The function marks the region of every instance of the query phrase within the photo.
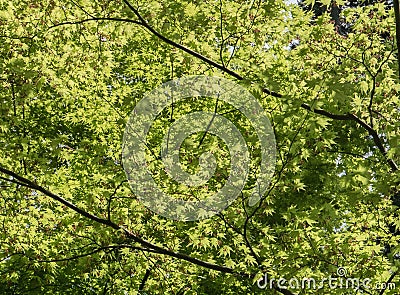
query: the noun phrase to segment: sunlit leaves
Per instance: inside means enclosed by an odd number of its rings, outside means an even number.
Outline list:
[[[385,159],[368,132],[353,121],[339,121],[301,109],[302,103],[309,103],[311,110],[322,109],[333,114],[354,114],[375,128],[388,151],[386,156],[399,162],[399,87],[394,50],[394,16],[382,4],[342,10],[342,16],[353,28],[347,36],[339,35],[328,12],[316,18],[294,5],[287,6],[283,1],[140,1],[134,4],[148,24],[163,35],[198,52],[245,77],[241,82],[263,105],[274,127],[278,152],[277,168],[270,188],[255,214],[249,218],[255,207],[246,206],[246,191],[231,207],[212,219],[191,223],[175,222],[159,217],[145,208],[130,189],[121,165],[121,140],[127,117],[144,93],[170,79],[190,74],[225,75],[204,62],[166,43],[136,24],[105,20],[71,24],[93,16],[137,19],[134,13],[120,1],[29,2],[1,1],[0,9],[0,164],[38,183],[101,218],[109,218],[140,236],[170,250],[252,274],[268,271],[277,277],[287,275],[324,277],[336,271],[337,266],[345,266],[354,276],[369,277],[376,281],[386,281],[397,262],[395,258],[399,237],[387,233],[387,224],[398,224],[398,217],[389,199],[398,188],[399,174],[390,173]],[[183,289],[188,294],[251,294],[254,290],[253,281],[232,275],[222,275],[178,259],[134,249],[138,244],[126,239],[122,233],[90,221],[30,189],[0,178],[1,236],[0,257],[0,289],[20,294],[80,294],[84,293],[135,294],[147,270],[152,270],[144,289],[155,294],[177,293]],[[222,141],[207,134],[200,149],[197,143],[204,134],[194,134],[185,140],[180,164],[189,172],[197,172],[199,155],[206,151],[216,153],[219,170],[207,185],[198,189],[182,189],[191,197],[204,197],[220,188],[229,172],[229,155]],[[214,111],[215,100],[197,99],[182,103],[162,113],[154,123],[149,136],[148,164],[155,178],[168,192],[179,191],[176,184],[167,177],[157,159],[160,140],[172,121],[193,110]],[[251,148],[253,172],[257,172],[259,144],[250,123],[236,110],[226,104],[219,111],[237,125]],[[265,87],[281,92],[282,99],[266,95],[261,90]],[[392,253],[386,256],[381,252],[386,244],[392,246]],[[312,5],[320,3],[330,5],[332,1],[307,1]],[[249,176],[250,183],[256,178],[254,173]],[[332,290],[333,294],[342,294],[342,290]]]

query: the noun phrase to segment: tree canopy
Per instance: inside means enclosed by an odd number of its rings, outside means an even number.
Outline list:
[[[44,0],[0,1],[0,294],[356,294],[399,294],[400,224],[398,209],[400,205],[400,13],[398,1],[304,1],[303,5],[283,0],[130,1]],[[148,92],[168,81],[191,75],[203,75],[228,79],[244,88],[256,98],[272,125],[276,144],[275,172],[266,191],[255,205],[249,204],[249,192],[257,178],[262,150],[255,128],[241,110],[214,97],[193,97],[174,103],[163,110],[152,123],[146,141],[147,167],[164,192],[176,198],[205,199],[221,189],[231,172],[229,149],[222,139],[208,132],[194,132],[183,141],[180,152],[180,164],[189,174],[198,172],[202,153],[210,150],[215,156],[217,167],[213,176],[201,187],[185,187],[171,180],[160,157],[162,140],[176,121],[190,113],[202,111],[224,116],[238,128],[249,148],[250,172],[242,193],[229,207],[210,218],[191,221],[172,220],[154,213],[142,203],[129,184],[123,165],[123,138],[125,127],[134,108]],[[324,283],[327,278],[368,280],[369,284],[358,289]],[[317,282],[317,288],[296,286],[294,279],[311,278]],[[268,278],[267,290],[260,287]]]

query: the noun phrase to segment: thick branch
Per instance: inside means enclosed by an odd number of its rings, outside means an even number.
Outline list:
[[[314,112],[314,113],[322,115],[335,120],[352,120],[352,119],[348,114],[344,115],[340,114],[334,114],[329,112],[322,109],[312,108],[308,104],[304,103],[300,106],[303,108],[310,111]]]
[[[377,146],[380,152],[382,153],[393,172],[399,169],[396,163],[391,159],[387,158],[387,152],[377,132],[372,127],[355,115],[350,113],[345,115],[339,114],[334,114],[324,110],[320,109],[311,108],[308,104],[303,103],[301,106],[305,109],[321,115],[323,115],[329,118],[337,120],[351,120],[356,122],[366,130],[372,137],[376,146]]]
[[[393,172],[398,171],[398,167],[396,163],[391,159],[387,157],[387,152],[378,134],[371,126],[364,122],[354,114],[350,114],[350,115],[353,119],[355,121],[361,125],[364,129],[366,129],[373,138],[374,142],[380,151],[386,159],[387,162],[391,168]]]
[[[232,76],[239,80],[245,79],[237,73],[221,65],[202,55],[201,54],[190,49],[167,38],[158,32],[147,23],[145,19],[141,16],[138,10],[132,6],[128,0],[123,0],[124,2],[132,11],[139,19],[139,24],[143,26],[156,36],[165,42],[175,47],[180,49],[189,54],[205,62],[210,65],[215,67]],[[313,109],[307,104],[304,103],[300,106],[303,108],[328,117],[337,120],[353,120],[357,122],[368,131],[373,138],[375,143],[382,154],[383,154],[392,170],[393,172],[398,170],[396,163],[392,160],[387,158],[387,152],[382,143],[378,135],[374,129],[359,119],[354,115],[346,114],[348,115],[334,114],[321,109]],[[284,96],[280,93],[274,92],[266,88],[263,88],[262,91],[267,94],[280,98]]]
[[[55,25],[50,28],[68,24],[77,24],[92,21],[105,20],[125,22],[134,23],[144,27],[164,42],[189,54],[222,71],[239,80],[245,80],[242,76],[235,72],[227,68],[223,65],[219,64],[197,52],[171,40],[161,34],[148,24],[148,23],[141,15],[137,9],[133,7],[128,0],[123,0],[125,4],[129,7],[139,20],[139,21],[132,20],[130,19],[102,17],[97,18],[95,17],[75,22],[65,22]],[[393,172],[398,170],[396,163],[392,160],[387,158],[387,152],[375,130],[370,126],[359,119],[354,115],[349,115],[333,114],[322,109],[313,109],[307,104],[304,103],[300,106],[305,109],[324,116],[337,120],[353,120],[357,122],[369,132],[378,148],[387,160],[387,161]],[[395,0],[396,24],[396,32],[398,52],[398,60],[400,65],[400,31],[399,1]],[[275,92],[263,87],[262,91],[267,94],[279,98],[284,96],[280,93]],[[399,67],[399,79],[400,77],[400,66]]]
[[[138,290],[139,292],[143,291],[147,280],[148,280],[149,277],[151,272],[151,268],[148,268],[146,271],[144,276],[142,280]]]
[[[151,243],[143,239],[138,237],[128,230],[109,220],[98,217],[79,208],[77,206],[61,197],[49,191],[37,184],[1,166],[0,167],[0,172],[10,176],[22,183],[27,187],[41,192],[45,195],[63,204],[81,215],[86,217],[91,220],[108,226],[116,230],[120,230],[125,233],[126,237],[146,247],[146,248],[133,247],[137,250],[141,250],[158,254],[161,254],[176,258],[181,259],[206,268],[211,269],[225,273],[228,273],[248,278],[253,278],[254,274],[238,272],[228,267],[218,265],[201,260],[182,253],[171,251]],[[273,287],[279,292],[286,295],[293,295],[293,293],[285,289],[280,289],[275,286]],[[115,246],[108,246],[88,254],[93,254],[106,248],[125,247],[127,245],[119,245]],[[67,258],[59,260],[69,260],[72,258]],[[5,178],[3,179],[8,181],[15,182]],[[81,257],[89,255],[85,254]],[[74,258],[80,258],[79,257],[72,257]]]
[[[385,284],[387,286],[389,285],[397,274],[397,271],[393,272],[391,276],[390,276],[388,280]],[[384,288],[380,291],[379,295],[383,295],[388,288]]]
[[[58,202],[61,203],[74,211],[87,218],[98,223],[108,226],[116,230],[120,230],[125,233],[126,237],[150,249],[154,250],[155,253],[161,254],[176,258],[181,259],[206,268],[216,270],[221,272],[235,274],[251,278],[250,274],[236,272],[236,271],[228,267],[218,265],[201,260],[182,253],[171,251],[144,240],[123,227],[109,220],[101,218],[86,211],[78,207],[72,203],[57,195],[49,191],[37,184],[5,168],[0,166],[0,172],[13,177],[30,188],[40,192]],[[11,179],[10,182],[14,182]]]
[[[138,10],[131,5],[129,1],[123,0],[125,4],[129,7],[139,20],[141,25],[151,32],[153,34],[166,43],[187,53],[201,60],[214,67],[219,69],[233,77],[239,80],[245,80],[242,76],[237,73],[214,61],[197,52],[186,47],[169,39],[157,31],[151,26],[148,23],[141,15]],[[264,88],[263,91],[265,93],[279,98],[283,96],[282,95],[268,89]]]

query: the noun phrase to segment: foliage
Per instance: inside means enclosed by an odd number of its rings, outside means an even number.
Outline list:
[[[400,224],[398,214],[400,144],[399,75],[394,12],[381,3],[347,8],[341,12],[351,26],[351,32],[339,35],[328,11],[316,17],[297,5],[276,1],[209,0],[205,1],[68,1],[48,0],[0,1],[0,189],[0,292],[4,294],[248,294],[264,293],[254,283],[266,273],[273,278],[337,277],[337,268],[344,267],[349,278],[371,278],[370,294],[383,294],[372,287],[379,283],[398,282]],[[144,93],[171,79],[192,74],[205,74],[233,79],[249,90],[262,104],[272,123],[277,141],[276,171],[269,190],[256,206],[249,207],[244,196],[216,217],[195,222],[177,222],[157,216],[142,205],[130,189],[121,162],[122,138],[127,118]],[[160,142],[171,123],[183,114],[199,110],[214,111],[215,100],[198,98],[185,101],[163,112],[154,123],[148,139],[154,175],[166,184],[157,159]],[[204,150],[214,150],[220,162],[218,173],[209,183],[210,192],[217,190],[229,172],[226,147],[215,137],[207,135],[202,146],[196,145],[204,134],[195,134],[186,140],[182,152],[182,163],[190,172],[197,169],[197,156]],[[238,126],[252,147],[253,167],[257,162],[257,143],[244,116],[223,103],[218,110]],[[275,283],[269,293],[298,294],[301,290],[281,288]],[[354,294],[354,290],[330,289],[325,285],[325,294]],[[205,198],[209,192],[204,188],[193,192]],[[302,294],[320,294],[320,290],[304,289]],[[384,290],[385,294],[398,294],[398,283],[397,290]],[[171,184],[166,189],[172,193],[178,189]],[[297,46],[289,46],[295,39]]]

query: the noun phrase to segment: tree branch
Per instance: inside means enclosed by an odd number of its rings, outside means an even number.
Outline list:
[[[233,77],[239,80],[245,80],[242,76],[235,72],[227,68],[223,65],[219,64],[197,52],[186,47],[169,39],[158,32],[154,28],[150,26],[137,10],[127,0],[123,0],[126,5],[132,10],[139,20],[137,21],[129,19],[105,17],[96,17],[75,22],[63,22],[50,27],[50,29],[58,26],[70,24],[78,24],[91,21],[107,20],[134,23],[144,27],[164,42],[189,54],[205,62],[210,65],[219,69]],[[391,159],[387,159],[387,152],[382,143],[376,131],[370,126],[359,119],[354,115],[346,114],[348,115],[333,114],[322,109],[313,109],[307,104],[303,103],[300,107],[313,112],[337,120],[353,120],[357,122],[368,131],[373,138],[375,143],[380,151],[386,159],[392,171],[397,171],[399,166]],[[263,93],[279,98],[283,98],[283,94],[272,91],[267,88],[262,88]],[[399,62],[400,64],[400,57]]]
[[[329,112],[322,109],[313,108],[307,104],[306,103],[302,103],[301,106],[303,108],[310,111],[314,112],[314,113],[322,115],[335,120],[352,120],[350,116],[348,114],[344,115],[340,114],[334,114]]]
[[[186,47],[167,38],[157,31],[151,26],[148,23],[141,15],[137,9],[133,7],[131,3],[127,0],[122,0],[136,16],[139,20],[139,21],[121,18],[101,17],[95,17],[75,22],[63,22],[50,27],[50,29],[59,26],[69,24],[78,24],[91,21],[107,20],[114,21],[133,23],[144,27],[157,37],[166,43],[187,53],[201,60],[214,67],[219,69],[233,77],[239,80],[244,80],[244,78],[236,72],[229,69],[223,65],[219,64],[197,52]],[[384,156],[392,171],[397,171],[399,166],[391,159],[387,159],[387,152],[382,143],[376,131],[370,126],[362,121],[354,115],[346,114],[348,115],[333,114],[322,109],[313,109],[307,104],[303,103],[300,107],[313,112],[337,120],[353,120],[357,122],[368,131],[373,138],[375,143],[380,151]],[[400,78],[400,15],[399,0],[394,0],[395,13],[396,17],[396,36],[398,53],[399,73],[399,80]],[[283,94],[272,91],[267,88],[262,88],[263,93],[279,98],[283,98]]]
[[[382,142],[377,132],[369,125],[353,114],[349,114],[353,120],[360,124],[364,129],[366,129],[373,138],[374,142],[382,154],[385,158],[390,167],[393,172],[398,171],[398,167],[396,163],[391,159],[387,157],[387,152],[385,147],[384,147]]]
[[[129,8],[139,19],[139,23],[138,24],[143,26],[156,36],[165,42],[205,62],[210,65],[215,67],[219,69],[233,77],[239,80],[245,80],[242,76],[235,72],[223,66],[204,56],[199,53],[169,39],[158,32],[148,24],[144,18],[140,14],[138,10],[132,6],[128,0],[123,0],[124,2]],[[353,120],[357,122],[368,131],[373,138],[375,143],[380,151],[386,159],[392,171],[397,171],[398,168],[395,162],[391,159],[387,159],[387,152],[382,143],[378,135],[374,129],[370,126],[359,119],[354,115],[346,114],[348,115],[333,114],[322,109],[316,109],[312,108],[307,104],[303,103],[301,107],[315,113],[323,115],[336,120]],[[266,88],[262,88],[263,93],[279,98],[284,96],[280,93],[275,92]]]
[[[351,120],[356,122],[366,130],[372,137],[376,146],[385,158],[388,164],[393,172],[400,170],[397,165],[393,160],[388,158],[386,149],[383,144],[377,132],[369,125],[354,114],[349,113],[345,115],[339,114],[334,114],[321,109],[316,109],[311,108],[308,104],[303,103],[301,106],[305,109],[311,111],[315,113],[320,114],[332,119],[339,120]]]
[[[158,246],[135,235],[127,229],[115,223],[110,220],[101,218],[82,209],[61,197],[51,192],[39,185],[1,166],[0,167],[0,172],[5,174],[11,176],[27,186],[42,193],[47,196],[60,203],[61,203],[79,214],[93,221],[110,227],[116,230],[122,231],[128,239],[130,239],[152,250],[157,253],[184,260],[203,267],[226,273],[229,273],[250,278],[253,276],[247,273],[238,272],[228,267],[222,266],[204,261],[185,254],[168,250],[160,246]]]
[[[146,271],[144,276],[142,280],[138,290],[140,295],[140,292],[142,292],[146,283],[146,281],[147,281],[149,277],[151,272],[151,268],[148,268]]]
[[[222,272],[240,276],[250,279],[252,279],[255,274],[245,273],[236,271],[228,267],[215,264],[198,259],[185,254],[168,250],[162,247],[149,242],[135,235],[127,229],[115,223],[110,220],[101,218],[82,209],[61,197],[47,190],[41,186],[1,166],[0,167],[0,172],[13,177],[26,186],[36,190],[51,198],[56,201],[61,203],[81,215],[93,221],[110,227],[116,230],[123,231],[126,237],[144,246],[145,248],[134,247],[134,249],[160,254],[184,260],[194,264],[200,266]],[[103,247],[92,252],[69,258],[60,259],[56,261],[64,261],[87,256],[108,248],[127,247],[126,245],[117,245],[115,246],[109,246]],[[275,290],[286,295],[295,295],[288,290],[284,289],[280,289],[276,286],[274,286]],[[43,262],[55,262],[56,260],[51,261],[40,261]],[[12,182],[14,182],[5,178],[3,179]],[[129,245],[129,249],[133,247]]]
[[[390,276],[388,280],[385,284],[387,286],[389,285],[397,274],[397,271],[393,272],[391,276]],[[379,295],[383,295],[387,289],[388,288],[385,288],[381,290],[379,294]]]
[[[140,22],[139,23],[153,34],[166,43],[187,53],[201,60],[214,67],[219,69],[233,77],[239,80],[245,80],[242,76],[237,73],[214,61],[197,52],[186,47],[169,39],[157,31],[151,26],[148,23],[141,15],[137,9],[132,6],[129,1],[123,0],[124,2],[135,15],[136,15]],[[283,96],[282,95],[268,89],[264,88],[263,91],[265,93],[279,98]]]

